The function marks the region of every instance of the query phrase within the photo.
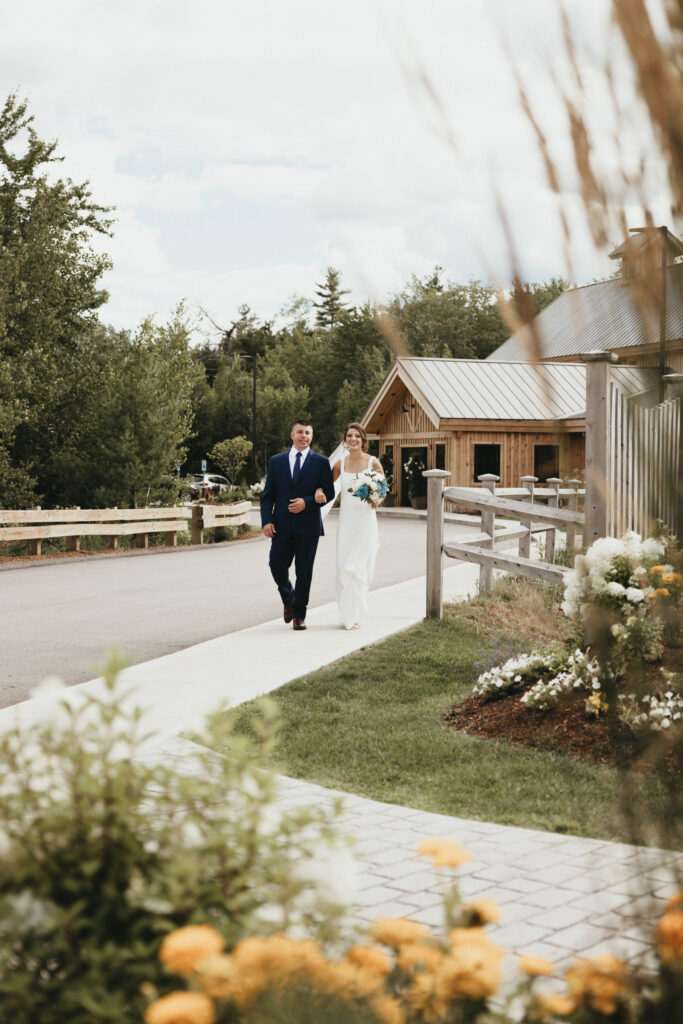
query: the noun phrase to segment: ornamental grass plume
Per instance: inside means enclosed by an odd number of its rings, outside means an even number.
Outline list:
[[[203,924],[189,926],[178,929],[166,936],[161,945],[159,955],[161,961],[169,972],[183,976],[187,976],[192,973],[198,961],[217,955],[223,950],[225,943],[221,935],[211,927]]]
[[[204,993],[178,991],[162,997],[150,1005],[147,1009],[144,1016],[145,1024],[214,1024],[216,1018],[213,1002]]]
[[[472,855],[454,840],[433,838],[426,838],[421,841],[418,850],[420,856],[431,856],[435,867],[456,867],[472,861]]]
[[[613,1014],[616,1010],[621,997],[628,991],[627,968],[623,961],[611,955],[606,954],[590,959],[578,960],[564,973],[570,997],[578,1004],[606,1015]]]

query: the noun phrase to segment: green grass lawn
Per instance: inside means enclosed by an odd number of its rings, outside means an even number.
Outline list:
[[[453,703],[468,695],[478,673],[474,666],[496,644],[512,642],[518,649],[530,649],[535,643],[558,638],[565,626],[556,610],[556,595],[534,592],[532,585],[507,583],[494,598],[483,598],[447,608],[443,622],[429,621],[347,657],[315,673],[285,685],[274,694],[283,716],[282,739],[270,767],[285,774],[376,799],[461,817],[614,840],[664,843],[663,836],[652,831],[651,818],[666,820],[666,797],[656,777],[630,774],[629,805],[642,801],[649,814],[638,815],[640,835],[631,833],[620,810],[623,783],[615,769],[574,760],[565,755],[531,749],[505,741],[466,736],[446,726],[441,718]],[[258,706],[254,701],[229,713],[237,733],[249,733]],[[522,589],[516,598],[514,586]]]

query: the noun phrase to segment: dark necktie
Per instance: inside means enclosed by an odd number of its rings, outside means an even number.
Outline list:
[[[298,451],[295,458],[295,463],[293,473],[293,481],[295,485],[297,483],[301,473],[301,459],[302,453]]]

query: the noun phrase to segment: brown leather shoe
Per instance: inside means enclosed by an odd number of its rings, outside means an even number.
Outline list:
[[[305,620],[301,619],[296,619],[296,617],[293,621],[293,630],[306,630],[307,626]]]
[[[284,603],[283,612],[284,622],[288,624],[292,621],[293,617],[293,603]]]

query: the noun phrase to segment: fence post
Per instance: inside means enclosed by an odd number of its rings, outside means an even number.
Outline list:
[[[28,540],[28,548],[29,554],[34,555],[40,556],[42,553],[42,540],[40,539]],[[35,511],[40,511],[42,506],[35,506]]]
[[[545,547],[544,560],[549,563],[554,563],[555,555],[557,531],[554,528],[547,531],[545,537]],[[559,508],[559,490],[562,482],[560,478],[548,478],[545,485],[548,486],[555,492],[548,500],[548,507]]]
[[[491,511],[481,511],[481,526],[482,532],[488,534],[491,540],[483,543],[482,547],[494,550],[495,546],[494,538],[495,534],[495,513]],[[491,593],[493,580],[493,567],[481,565],[479,579],[479,593]],[[494,474],[484,474],[478,477],[483,489],[487,489],[491,494],[495,494],[495,485],[501,478]]]
[[[676,373],[664,375],[663,380],[669,391],[667,397],[678,398],[679,402],[678,460],[674,467],[676,478],[674,482],[675,491],[674,500],[674,523],[670,525],[679,540],[683,534],[683,374]]]
[[[573,494],[569,495],[567,501],[568,510],[572,511],[576,511],[578,506],[578,490],[581,483],[581,479],[573,478],[568,481],[569,487],[573,489]],[[575,546],[576,527],[572,524],[567,524],[566,531],[566,546],[569,550],[573,550]]]
[[[526,535],[520,538],[518,551],[519,557],[527,558],[531,558],[531,534],[532,522],[529,520],[520,519],[520,525],[527,527],[527,531]],[[528,501],[533,503],[534,497],[534,486],[538,479],[534,475],[521,476],[522,485],[529,493]]]
[[[203,507],[200,503],[192,506],[192,544],[203,544]]]
[[[443,543],[443,501],[444,479],[450,476],[449,472],[442,470],[429,470],[422,473],[428,482],[426,574],[426,617],[441,619],[443,614],[442,547]]]
[[[609,472],[610,438],[610,365],[619,361],[615,354],[604,351],[594,351],[581,356],[586,366],[586,485],[585,510],[584,546],[588,547],[596,539],[607,536],[610,518],[610,476]]]

